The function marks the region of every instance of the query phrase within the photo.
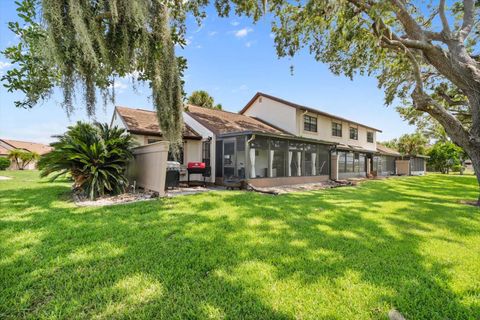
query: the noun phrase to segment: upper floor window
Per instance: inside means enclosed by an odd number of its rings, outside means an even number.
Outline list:
[[[350,139],[357,140],[358,140],[358,128],[350,127]]]
[[[318,118],[307,115],[304,115],[304,130],[307,131],[313,132],[317,132],[317,119]]]
[[[342,137],[342,123],[332,122],[332,136],[341,137]]]
[[[368,132],[367,133],[367,142],[372,143],[374,142],[374,133],[370,131]]]

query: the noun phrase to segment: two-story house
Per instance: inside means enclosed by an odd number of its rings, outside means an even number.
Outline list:
[[[255,186],[267,186],[306,183],[342,179],[372,175],[387,175],[396,173],[395,163],[400,154],[377,143],[376,135],[379,129],[312,108],[300,105],[262,93],[257,93],[239,113],[208,109],[190,105],[186,106],[183,116],[185,124],[183,150],[179,160],[184,167],[188,162],[197,161],[204,162],[212,168],[208,182],[221,184],[225,179],[244,179]],[[155,113],[151,111],[117,107],[111,123],[125,128],[134,135],[140,144],[148,144],[162,139]]]

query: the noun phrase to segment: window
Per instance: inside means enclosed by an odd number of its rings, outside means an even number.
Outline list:
[[[358,128],[350,127],[350,139],[357,140],[358,140]]]
[[[203,141],[202,144],[202,162],[204,162],[207,167],[210,167],[211,163],[210,159],[211,151],[210,153],[211,142],[209,141]]]
[[[171,148],[168,153],[167,160],[170,161],[176,161],[180,163],[180,164],[184,164],[184,153],[183,146],[181,147],[179,147],[178,151],[176,154],[172,152]]]
[[[369,131],[367,133],[367,142],[372,143],[374,142],[374,136],[373,132]]]
[[[313,132],[317,132],[317,119],[318,118],[307,115],[304,115],[304,130],[307,131]]]
[[[332,122],[332,136],[341,137],[342,137],[342,124],[340,123]]]

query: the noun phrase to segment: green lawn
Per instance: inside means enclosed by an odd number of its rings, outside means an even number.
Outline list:
[[[480,319],[480,209],[460,204],[459,200],[475,200],[478,190],[474,176],[434,175],[366,182],[358,186],[314,192],[275,196],[244,192],[220,192],[101,208],[77,208],[68,200],[69,184],[40,181],[36,172],[0,172],[15,179],[0,182],[0,319],[35,318],[54,318],[235,319],[385,319],[389,310],[395,307],[408,319]]]

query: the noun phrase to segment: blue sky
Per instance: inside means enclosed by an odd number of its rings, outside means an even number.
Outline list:
[[[178,54],[182,55],[188,59],[188,68],[185,74],[185,89],[187,93],[200,89],[208,91],[226,110],[235,112],[241,109],[256,92],[260,91],[344,117],[382,129],[379,140],[387,140],[415,130],[402,120],[392,107],[386,107],[383,103],[383,92],[377,88],[375,78],[357,77],[352,81],[345,77],[334,76],[323,63],[316,62],[306,50],[292,60],[288,59],[279,59],[276,54],[268,20],[261,20],[255,26],[247,19],[233,16],[229,18],[218,18],[212,10],[208,10],[208,15],[200,28],[193,20],[188,23],[187,48],[178,50]],[[3,86],[0,89],[0,137],[41,142],[50,142],[52,135],[62,133],[67,126],[79,120],[89,120],[84,112],[81,99],[77,100],[77,110],[70,120],[60,106],[61,96],[57,90],[50,100],[29,110],[15,108],[13,101],[23,98],[21,94],[7,92]],[[136,93],[131,88],[131,84],[127,79],[123,79],[116,84],[117,88],[116,104],[138,108],[153,109],[148,87],[139,87]],[[9,0],[0,0],[0,51],[17,40],[7,27],[7,22],[16,19],[15,5]],[[97,121],[109,121],[113,111],[113,105],[109,105],[105,110],[99,105],[96,116]],[[0,55],[0,75],[10,67],[6,58]],[[290,69],[293,64],[294,68],[293,76]]]

